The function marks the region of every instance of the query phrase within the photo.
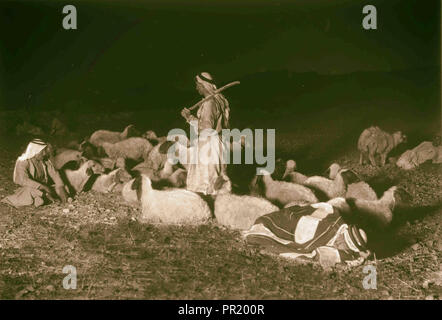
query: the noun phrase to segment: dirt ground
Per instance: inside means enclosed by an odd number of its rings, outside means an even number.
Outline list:
[[[350,269],[340,266],[327,273],[314,265],[301,265],[266,255],[258,248],[245,244],[238,232],[225,229],[214,222],[197,227],[164,227],[140,224],[134,220],[140,209],[126,205],[119,194],[104,195],[91,192],[80,194],[68,205],[53,204],[40,208],[15,209],[0,203],[0,298],[5,299],[251,299],[438,299],[442,298],[441,267],[442,182],[440,165],[425,164],[415,170],[405,172],[390,164],[380,168],[359,165],[355,142],[361,126],[355,125],[353,131],[342,131],[339,121],[321,131],[281,130],[276,133],[278,157],[299,159],[300,171],[320,174],[332,160],[352,169],[374,185],[379,193],[394,184],[403,186],[413,197],[413,205],[381,239],[377,239],[377,260],[366,263],[377,267],[377,289],[365,290],[362,284],[364,277],[363,266]],[[26,144],[27,138],[3,134],[0,157],[0,198],[13,192],[15,188],[11,178],[15,160]],[[77,271],[77,289],[65,290],[62,285],[64,276],[63,267],[73,265]],[[346,136],[349,143],[334,154],[329,153],[341,138]],[[324,145],[317,141],[328,141]],[[330,131],[335,133],[331,140]]]

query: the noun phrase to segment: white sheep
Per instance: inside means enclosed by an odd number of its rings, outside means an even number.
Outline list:
[[[146,160],[145,161],[145,165],[155,170],[158,170],[162,168],[167,160],[168,156],[167,152],[168,150],[175,142],[169,141],[163,141],[156,144],[149,153]]]
[[[359,179],[354,172],[348,169],[340,169],[339,165],[335,164],[332,164],[329,169],[330,171],[330,177],[334,177],[333,179],[329,179],[321,176],[313,176],[308,178],[304,181],[303,185],[313,189],[322,193],[329,199],[345,196],[347,189],[347,185],[354,182],[359,180]]]
[[[258,180],[262,179],[264,189],[263,191],[265,198],[278,205],[284,206],[291,202],[296,201],[304,201],[309,203],[313,203],[318,202],[318,200],[314,193],[308,188],[302,185],[283,181],[277,181],[273,180],[269,172],[265,170],[261,170],[262,176],[258,177]]]
[[[103,174],[98,177],[94,182],[92,186],[92,190],[103,193],[109,193],[115,191],[117,186],[130,180],[131,176],[123,168],[119,168],[114,170],[107,174]]]
[[[172,224],[177,224],[181,225],[188,224],[192,225],[206,223],[211,217],[211,212],[209,206],[200,196],[193,192],[184,189],[162,190],[153,190],[151,180],[145,175],[141,175],[141,201],[142,213],[139,218],[140,222]]]
[[[139,196],[136,191],[140,188],[135,185],[136,183],[140,184],[140,179],[138,176],[138,181],[136,178],[132,179],[123,185],[123,187],[121,191],[123,198],[123,199],[129,203],[134,204],[139,202]]]
[[[62,169],[65,165],[71,162],[76,162],[74,163],[79,164],[82,160],[82,154],[80,151],[69,149],[61,148],[57,148],[52,162],[53,162],[55,168],[58,170]]]
[[[164,182],[166,187],[183,188],[186,184],[187,172],[183,169],[179,168],[175,170],[171,175],[169,167],[170,168],[167,164],[166,166],[161,172],[156,172],[150,168],[145,167],[135,168],[139,175],[144,174],[148,176],[152,181],[157,182]],[[137,194],[137,187],[138,186],[134,185],[136,179],[134,178],[125,183],[122,187],[121,193],[123,197],[127,202],[132,203],[136,203],[140,200]]]
[[[158,137],[154,131],[152,130],[148,130],[141,136],[153,142],[155,142],[155,144],[159,144],[164,142],[167,141],[167,137],[163,136],[164,137]]]
[[[214,207],[214,214],[219,224],[235,229],[245,230],[249,229],[260,216],[279,210],[279,208],[267,200],[262,198],[245,195],[237,195],[229,193],[231,194],[222,194],[216,196]]]
[[[124,132],[117,132],[106,130],[99,130],[94,132],[89,139],[89,142],[97,147],[102,146],[103,142],[111,143],[115,143],[137,135],[138,133],[134,127],[134,125],[129,125],[122,131]]]
[[[138,174],[144,174],[148,176],[153,182],[162,182],[166,184],[166,186],[180,188],[186,185],[187,172],[185,169],[179,168],[175,170],[173,165],[168,161],[166,160],[161,170],[157,170],[153,168],[148,166],[145,162],[139,164],[131,169]]]
[[[88,160],[81,165],[79,169],[73,170],[68,169],[64,170],[64,174],[70,186],[74,189],[75,193],[81,192],[86,184],[88,182],[92,175],[104,173],[104,167],[99,163],[93,160]]]
[[[293,160],[288,160],[286,163],[286,169],[283,176],[282,180],[290,182],[299,184],[303,184],[307,178],[308,177],[304,175],[296,171],[295,171],[297,167],[296,162]]]
[[[145,160],[152,149],[152,144],[146,139],[139,137],[133,137],[116,143],[112,143],[104,142],[102,146],[105,152],[110,158],[115,159],[121,158],[135,160],[133,161],[139,162]]]
[[[359,223],[365,223],[374,226],[383,228],[388,226],[392,222],[394,209],[399,205],[402,205],[408,201],[409,195],[402,189],[394,186],[384,192],[383,196],[378,200],[367,200],[351,198],[346,198],[344,203],[340,206],[336,204],[333,206],[340,207],[343,213],[347,214],[347,218],[353,219]]]
[[[355,198],[369,200],[376,200],[378,199],[375,191],[371,188],[369,184],[363,181],[359,181],[357,182],[349,183],[346,188],[345,197],[348,198]],[[330,174],[330,179],[334,179],[339,171],[343,169],[337,164],[333,163],[329,168]]]

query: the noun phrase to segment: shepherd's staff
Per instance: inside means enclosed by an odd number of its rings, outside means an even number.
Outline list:
[[[238,81],[234,81],[216,90],[215,91],[214,93],[206,97],[197,103],[187,109],[190,111],[194,110],[206,101],[210,99],[216,95],[217,94],[233,86],[240,84],[240,82]]]

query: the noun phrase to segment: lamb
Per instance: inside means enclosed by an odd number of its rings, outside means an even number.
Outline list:
[[[65,169],[64,174],[70,186],[74,189],[75,193],[78,193],[82,191],[92,175],[104,173],[104,167],[97,162],[92,160],[89,160],[83,163],[79,169],[75,170]]]
[[[141,190],[141,198],[142,213],[139,218],[140,222],[144,223],[148,222],[155,223],[186,225],[195,225],[205,223],[211,218],[211,212],[209,206],[200,196],[193,192],[184,189],[162,190],[153,190],[151,181],[146,175],[142,174],[140,186]]]
[[[152,144],[147,140],[143,138],[139,137],[133,137],[122,141],[115,143],[102,142],[102,146],[105,152],[110,158],[115,159],[122,158],[126,159],[130,159],[137,162],[140,162],[146,159],[149,153],[152,149]]]
[[[341,169],[339,165],[334,163],[329,167],[330,173],[330,177],[333,177],[333,179],[329,179],[321,176],[314,176],[307,178],[302,185],[306,186],[323,194],[329,199],[345,196],[347,189],[347,185],[348,185],[359,180],[359,179],[354,172],[348,169]]]
[[[54,167],[58,170],[62,169],[65,165],[69,163],[74,162],[78,165],[82,161],[83,157],[81,152],[76,150],[61,148],[57,148],[54,156],[52,160]]]
[[[286,163],[286,169],[284,174],[282,180],[290,182],[299,184],[303,184],[307,178],[307,176],[295,171],[297,166],[295,161],[293,160],[288,160]]]
[[[262,176],[257,178],[262,180],[264,186],[264,190],[263,190],[265,198],[278,205],[283,206],[291,202],[296,201],[303,201],[311,203],[319,202],[314,193],[308,188],[302,185],[297,184],[283,181],[277,181],[273,180],[269,172],[265,170],[261,170]]]
[[[104,142],[111,143],[116,143],[131,137],[137,136],[139,134],[135,128],[132,124],[126,127],[122,132],[115,132],[107,130],[99,130],[94,132],[89,139],[90,143],[97,147],[102,146]]]
[[[390,151],[401,143],[406,142],[407,138],[401,131],[394,132],[392,135],[382,130],[378,127],[373,126],[364,130],[361,134],[358,140],[358,149],[360,152],[360,159],[359,161],[360,165],[363,165],[368,155],[371,165],[376,166],[376,162],[375,157],[378,153],[380,156],[381,166],[384,166],[386,161],[387,156]]]
[[[358,182],[349,183],[346,188],[345,197],[348,198],[353,198],[369,200],[378,200],[376,193],[369,184],[363,181],[356,181]],[[329,167],[330,174],[329,178],[334,179],[341,168],[338,164],[334,163]]]
[[[108,193],[113,192],[118,185],[128,181],[131,177],[124,169],[118,168],[107,174],[103,174],[98,177],[94,182],[92,186],[92,190],[103,193]]]
[[[267,200],[262,198],[245,195],[237,195],[229,193],[231,194],[221,194],[216,197],[214,207],[214,213],[218,223],[234,229],[247,230],[253,225],[257,218],[271,212],[277,211],[280,209]]]

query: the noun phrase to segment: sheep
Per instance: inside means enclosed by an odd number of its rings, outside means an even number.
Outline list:
[[[121,192],[122,195],[124,200],[129,203],[134,204],[139,202],[139,195],[137,195],[137,189],[138,189],[135,184],[136,178],[134,178],[129,181],[123,185]],[[139,181],[136,182],[139,183]]]
[[[167,160],[168,154],[167,155],[168,149],[176,142],[168,141],[163,141],[155,145],[149,153],[145,162],[146,166],[153,168],[154,170],[158,170],[162,168]]]
[[[168,186],[177,187],[177,188],[186,186],[187,171],[181,168],[174,170],[174,166],[167,160],[161,170],[156,170],[146,165],[146,163],[144,162],[136,166],[131,170],[138,174],[144,174],[148,176],[153,182],[162,182]]]
[[[136,172],[136,175],[143,174],[147,175],[152,181],[156,182],[163,179],[166,179],[172,175],[174,171],[173,169],[173,165],[168,161],[167,160],[161,170],[156,169],[151,167],[146,164],[146,162],[141,163],[134,167],[132,169],[133,172]]]
[[[314,193],[308,188],[302,185],[297,184],[283,181],[277,181],[273,180],[269,172],[265,170],[261,170],[262,176],[257,178],[262,180],[264,189],[263,191],[265,198],[269,200],[273,203],[283,206],[291,202],[296,201],[303,201],[311,203],[319,202]]]
[[[347,186],[347,190],[345,194],[346,199],[347,198],[354,198],[366,200],[378,200],[377,195],[375,191],[371,188],[369,184],[363,181],[359,181],[361,182],[352,183]]]
[[[100,175],[94,182],[92,186],[92,190],[103,193],[108,193],[113,192],[118,185],[128,181],[132,178],[124,169],[118,168],[107,174]]]
[[[295,161],[293,160],[288,160],[286,163],[286,169],[283,176],[282,180],[290,182],[299,184],[303,184],[307,178],[307,176],[295,171],[297,166]]]
[[[105,152],[110,158],[115,159],[121,158],[128,159],[138,162],[145,160],[152,149],[152,144],[147,140],[143,138],[139,137],[134,137],[115,143],[102,142],[102,146]]]
[[[332,164],[329,169],[330,171],[330,177],[334,177],[333,179],[329,179],[321,176],[313,176],[308,178],[304,181],[303,185],[323,194],[329,199],[345,196],[347,189],[347,185],[354,182],[359,180],[359,179],[354,172],[348,169],[340,169],[339,164]]]
[[[151,223],[177,224],[181,225],[188,224],[193,225],[205,223],[211,218],[211,212],[209,206],[200,196],[193,192],[184,189],[162,190],[153,190],[150,178],[142,173],[140,186],[141,196],[140,195],[142,212],[138,220],[143,223]]]
[[[102,146],[104,142],[111,143],[116,143],[131,137],[137,136],[139,134],[135,128],[132,124],[126,127],[122,132],[115,132],[107,130],[99,130],[94,132],[89,139],[90,143],[97,147]]]
[[[369,184],[363,181],[356,181],[358,182],[349,183],[346,188],[345,197],[348,198],[352,197],[355,198],[369,200],[376,200],[378,199],[375,191],[371,188]],[[342,168],[338,164],[334,163],[329,168],[330,173],[329,178],[334,180],[337,174]],[[356,177],[358,179],[357,174]]]
[[[79,148],[79,152],[80,150],[85,158],[91,159],[102,158],[106,156],[105,152],[101,146],[98,147],[94,145],[88,141],[84,141],[80,143]]]
[[[54,156],[52,159],[53,164],[56,169],[58,170],[62,169],[65,165],[71,162],[74,162],[78,164],[82,161],[83,157],[81,152],[76,150],[61,148],[57,148]]]
[[[363,165],[368,154],[369,162],[374,166],[376,166],[375,154],[379,154],[380,156],[381,166],[384,166],[386,161],[387,156],[390,151],[401,143],[406,142],[408,138],[400,131],[395,132],[392,134],[388,133],[382,130],[378,127],[371,127],[364,130],[361,134],[358,140],[358,149],[360,152],[360,159],[359,161],[360,165]]]
[[[245,195],[237,195],[231,193],[227,194],[216,195],[214,207],[214,213],[217,220],[220,224],[234,229],[247,230],[253,225],[257,218],[265,214],[280,210],[279,208],[267,200],[262,198]]]
[[[80,168],[76,170],[72,170],[68,169],[64,170],[64,174],[70,186],[74,189],[75,193],[78,193],[82,191],[92,175],[104,173],[104,166],[93,160],[89,160],[82,164]]]
[[[163,143],[163,142],[167,141],[167,137],[163,136],[164,137],[158,137],[154,131],[152,130],[148,130],[141,136],[144,138],[150,141],[155,145]]]
[[[142,163],[133,168],[132,171],[136,172],[136,175],[140,176],[143,174],[149,177],[152,181],[157,183],[166,187],[170,187],[179,188],[185,187],[186,183],[187,173],[184,169],[179,168],[173,171],[173,165],[166,161],[165,165],[161,171],[156,171],[149,167],[145,166],[145,163]],[[137,189],[134,185],[135,179],[132,179],[123,185],[121,192],[123,197],[127,202],[131,203],[135,203],[140,200],[137,194]]]
[[[352,198],[346,198],[345,201],[338,201],[334,198],[332,205],[339,208],[344,217],[350,222],[377,228],[385,228],[391,224],[393,217],[393,211],[401,205],[405,204],[410,199],[410,195],[401,188],[394,186],[384,192],[383,196],[378,200],[368,200]]]
[[[168,183],[174,187],[178,188],[182,188],[186,186],[187,175],[187,171],[185,169],[179,168],[178,167],[167,179]]]

